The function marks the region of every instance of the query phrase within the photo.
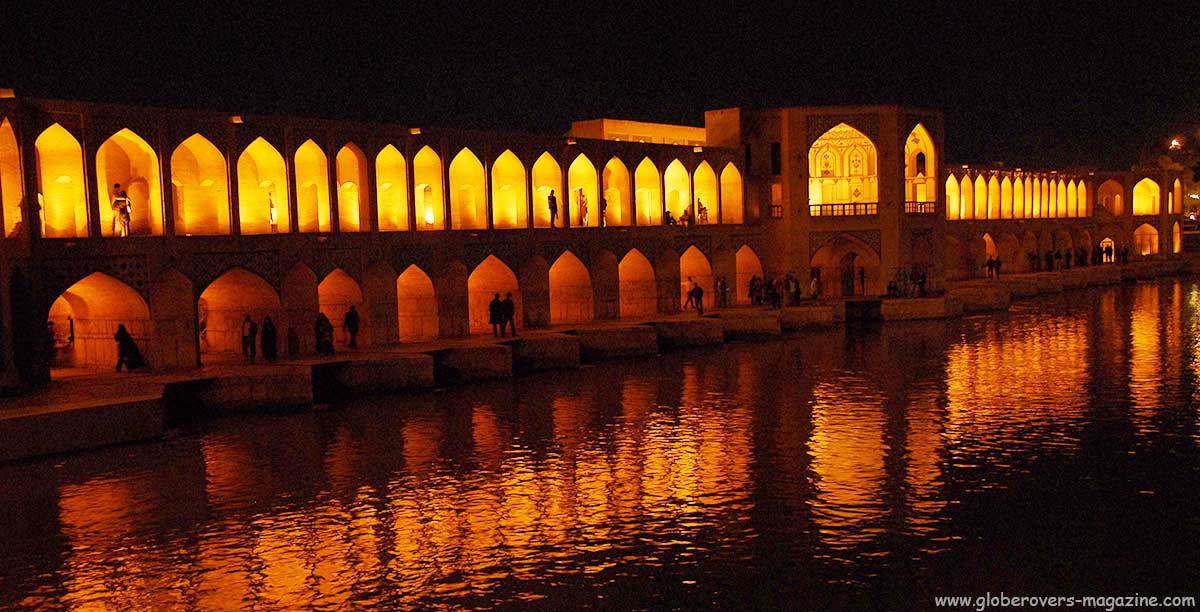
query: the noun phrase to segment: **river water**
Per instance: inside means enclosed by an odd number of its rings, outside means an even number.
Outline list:
[[[1009,313],[943,321],[852,327],[531,376],[501,383],[408,396],[359,400],[319,413],[227,418],[189,428],[164,440],[0,467],[0,609],[94,610],[595,609],[928,609],[937,595],[1197,595],[1200,560],[1198,373],[1200,369],[1200,288],[1189,278],[1077,291],[1016,303]]]

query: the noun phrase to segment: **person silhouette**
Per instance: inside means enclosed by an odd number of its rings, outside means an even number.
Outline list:
[[[550,215],[550,227],[554,228],[558,214],[557,200],[553,188],[547,198],[547,204]]]

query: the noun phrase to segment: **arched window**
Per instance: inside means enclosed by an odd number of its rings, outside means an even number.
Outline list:
[[[424,146],[413,158],[414,186],[414,201],[417,218],[417,229],[422,230],[440,230],[445,228],[443,201],[443,189],[441,158],[428,146]]]
[[[369,231],[371,227],[368,192],[366,188],[367,178],[367,161],[364,153],[353,143],[346,143],[335,157],[339,227],[340,232]]]
[[[210,141],[198,134],[194,134],[177,146],[171,157],[171,176],[176,235],[226,235],[230,233],[230,211],[227,170],[224,156]]]
[[[464,148],[452,159],[449,170],[451,205],[451,229],[483,229],[487,227],[485,177],[483,165],[470,149]]]
[[[55,123],[46,129],[35,141],[39,189],[38,204],[41,208],[42,222],[42,235],[51,238],[68,238],[85,237],[89,235],[88,216],[81,146],[74,136],[59,124]]]
[[[734,163],[727,163],[721,174],[721,224],[741,224],[744,220],[743,183],[741,175]]]
[[[297,225],[300,232],[330,232],[331,222],[327,157],[320,147],[312,140],[306,140],[297,150],[294,157],[294,166],[297,194]]]
[[[288,180],[284,160],[277,150],[262,137],[258,137],[248,145],[239,158],[237,167],[240,228],[242,234],[286,233],[289,229],[288,198]]]
[[[1136,184],[1133,190],[1133,215],[1150,215],[1159,214],[1160,210],[1159,206],[1160,188],[1156,182],[1149,178],[1144,178]]]
[[[4,236],[13,236],[18,226],[24,219],[22,208],[23,191],[20,156],[14,131],[8,119],[2,119],[0,123],[0,203],[2,203]]]
[[[115,191],[124,191],[129,202],[129,235],[161,235],[163,231],[162,189],[157,154],[139,135],[126,128],[115,133],[98,148],[96,159],[97,184],[100,194],[101,235],[109,236],[118,234],[119,224],[112,221],[119,217],[119,211],[113,209],[111,202],[116,195]]]
[[[811,216],[871,214],[877,214],[878,190],[877,154],[875,145],[862,132],[842,122],[826,132],[813,143],[809,150],[809,211]]]
[[[517,156],[510,150],[506,150],[493,162],[491,171],[492,185],[493,228],[518,228],[527,226],[527,203],[525,170]]]
[[[409,229],[409,221],[407,179],[407,168],[404,157],[393,145],[389,144],[381,150],[376,159],[376,179],[379,225],[381,231],[403,231]]]

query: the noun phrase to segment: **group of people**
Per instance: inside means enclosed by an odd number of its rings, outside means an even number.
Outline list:
[[[1116,248],[1111,244],[1093,247],[1090,256],[1086,248],[1067,249],[1048,251],[1042,254],[1034,253],[1028,253],[1030,271],[1034,272],[1064,270],[1068,270],[1074,267],[1112,263],[1127,264],[1129,260],[1129,247]]]
[[[493,337],[506,337],[506,332],[511,329],[511,336],[516,338],[517,334],[515,323],[515,305],[511,292],[505,294],[505,298],[501,301],[499,293],[495,293],[493,299],[489,304],[489,323],[492,327]]]
[[[776,309],[783,307],[785,300],[789,306],[796,306],[800,304],[803,298],[802,284],[796,276],[791,273],[786,273],[783,278],[765,276],[760,278],[757,274],[752,276],[749,282],[749,294],[752,305],[767,305]],[[819,296],[819,283],[815,275],[810,282],[810,295],[815,298]]]
[[[241,327],[242,349],[243,355],[249,363],[255,363],[258,343],[262,345],[262,357],[269,362],[276,361],[278,352],[278,334],[277,329],[269,315],[264,317],[261,327],[249,314],[245,314]],[[326,314],[319,312],[314,325],[315,348],[318,355],[329,356],[334,354],[334,327]],[[348,349],[358,349],[357,336],[360,330],[360,318],[355,306],[351,304],[343,319],[343,329],[346,335]],[[289,353],[299,353],[299,340],[294,331],[289,327]]]
[[[704,289],[689,275],[688,280],[690,287],[686,293],[686,298],[682,308],[684,311],[694,306],[698,315],[703,316],[703,299]]]
[[[670,210],[664,211],[663,224],[668,225],[682,224],[688,226],[694,225],[698,220],[702,223],[707,223],[708,215],[707,209],[699,199],[696,203],[698,213],[694,215],[690,208],[684,210],[677,221]],[[585,227],[589,225],[589,212],[587,195],[582,188],[577,188],[576,193],[577,207],[579,211],[580,226]],[[550,217],[550,227],[556,227],[559,214],[559,209],[555,190],[551,189],[547,199],[547,207]],[[601,197],[599,205],[598,227],[606,227],[607,197]]]
[[[986,262],[987,278],[999,278],[1002,262],[999,257],[989,257]]]

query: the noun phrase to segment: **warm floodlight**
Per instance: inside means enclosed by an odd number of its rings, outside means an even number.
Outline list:
[[[1172,138],[1169,144],[1169,150],[1177,150],[1182,148],[1182,142],[1180,138],[1176,137],[1177,138]]]
[[[232,115],[229,119],[231,123],[236,124],[240,124],[244,123],[242,116],[238,115]]]
[[[412,135],[419,135],[422,133],[420,128],[410,128],[408,132]]]

